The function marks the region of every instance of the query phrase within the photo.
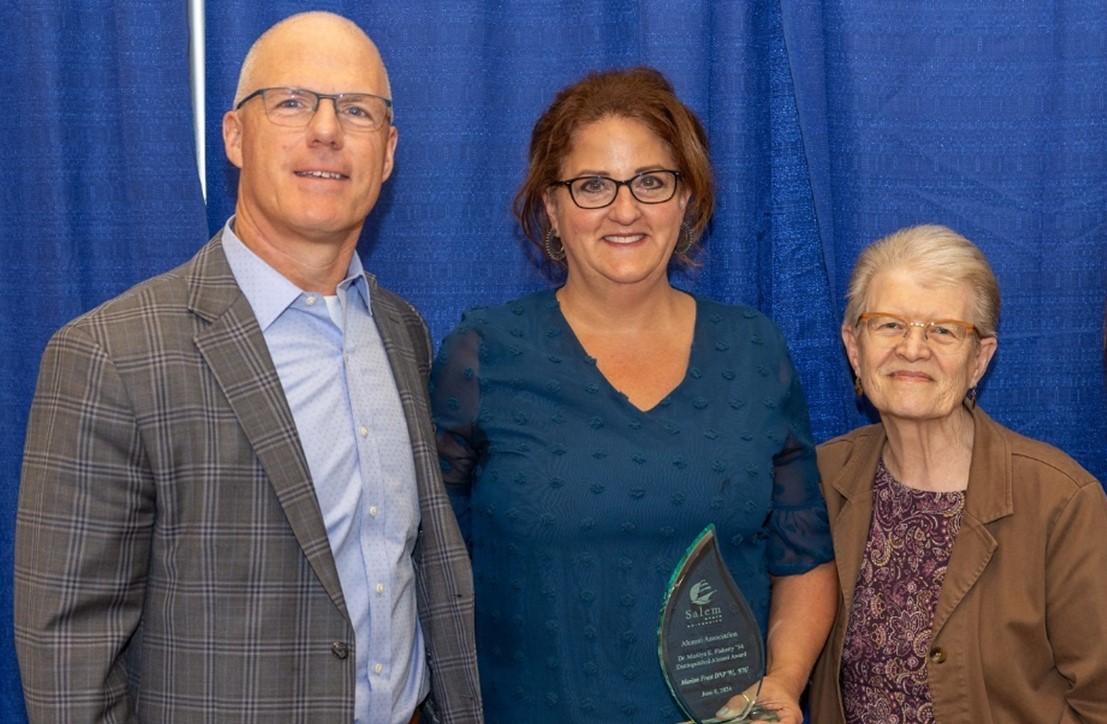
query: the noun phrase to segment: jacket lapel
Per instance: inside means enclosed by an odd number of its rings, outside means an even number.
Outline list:
[[[998,543],[987,528],[987,524],[1013,513],[1012,474],[1009,465],[1010,457],[1004,437],[998,433],[996,424],[978,407],[972,411],[974,422],[974,439],[968,486],[965,498],[965,509],[960,530],[954,543],[932,625],[934,638],[950,615],[982,574],[996,549]]]
[[[831,482],[831,486],[842,496],[844,502],[836,518],[832,523],[832,529],[842,533],[834,538],[836,560],[844,604],[844,610],[849,611],[868,537],[872,514],[872,481],[885,441],[883,426],[873,425],[864,430],[854,446],[855,454],[850,456],[846,464]]]
[[[339,609],[346,611],[339,578],[305,456],[278,376],[250,304],[236,283],[217,236],[197,255],[189,277],[190,309],[208,324],[196,335],[195,344],[221,388],[272,485],[293,532],[321,583]]]

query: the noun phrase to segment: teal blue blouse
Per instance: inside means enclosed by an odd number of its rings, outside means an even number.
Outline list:
[[[699,299],[689,366],[682,382],[651,410],[641,411],[609,384],[563,318],[552,289],[498,307],[470,309],[442,345],[431,376],[432,396],[443,475],[472,554],[475,581],[477,646],[486,717],[489,722],[676,722],[682,719],[662,678],[656,650],[659,615],[669,577],[686,549],[709,522],[715,525],[723,555],[765,631],[772,576],[800,574],[833,558],[825,508],[820,491],[806,403],[781,334],[769,319],[753,309]]]

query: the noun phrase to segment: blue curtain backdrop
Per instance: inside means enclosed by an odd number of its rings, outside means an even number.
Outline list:
[[[0,492],[0,700],[0,722],[21,722],[24,712],[12,634],[12,553],[21,450],[40,355],[51,333],[64,322],[155,273],[171,268],[189,257],[206,233],[204,209],[194,158],[188,72],[188,34],[184,2],[167,3],[162,0],[21,0],[0,5],[0,25],[6,32],[0,56],[5,142],[0,153],[0,236],[4,264],[0,265]]]
[[[530,126],[558,89],[593,68],[651,63],[665,72],[708,127],[721,195],[700,270],[679,276],[680,285],[723,300],[754,304],[776,319],[792,346],[820,441],[868,420],[855,402],[838,335],[844,286],[861,246],[901,226],[923,222],[950,224],[983,247],[999,275],[1004,303],[999,352],[982,390],[980,403],[1004,424],[1059,445],[1107,482],[1107,403],[1104,390],[1104,306],[1107,283],[1107,0],[893,3],[882,0],[692,0],[630,1],[441,0],[406,3],[209,0],[206,13],[208,201],[203,201],[194,165],[184,4],[148,0],[23,0],[0,9],[8,33],[1,84],[9,99],[3,173],[0,362],[0,721],[20,721],[23,711],[11,629],[11,557],[21,447],[40,354],[51,331],[135,282],[184,261],[233,210],[235,177],[221,150],[220,116],[231,100],[242,55],[259,32],[282,16],[315,7],[340,12],[358,21],[377,40],[391,73],[400,137],[396,169],[366,229],[361,249],[370,270],[424,311],[436,340],[447,333],[467,305],[501,302],[548,283],[515,228],[508,205],[522,174]]]

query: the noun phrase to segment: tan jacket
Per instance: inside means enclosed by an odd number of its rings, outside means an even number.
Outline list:
[[[936,721],[942,724],[962,722],[1020,724],[1095,722],[1107,723],[1107,498],[1095,478],[1059,450],[1009,431],[977,408],[974,412],[975,439],[962,526],[954,545],[935,614],[928,666],[929,685]],[[872,481],[886,436],[882,425],[871,425],[825,443],[818,450],[818,461],[831,524],[841,588],[839,610],[832,633],[816,667],[811,696],[813,724],[844,722],[837,679],[849,611],[870,525]]]

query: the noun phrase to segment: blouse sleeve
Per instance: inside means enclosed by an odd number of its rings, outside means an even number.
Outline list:
[[[797,375],[783,340],[776,332],[780,340],[778,366],[781,388],[784,392],[779,409],[786,427],[786,435],[782,447],[774,457],[773,505],[768,524],[770,534],[769,571],[774,576],[801,574],[834,558],[825,502],[820,491],[819,478],[807,404]]]
[[[479,334],[467,325],[463,316],[461,324],[445,338],[437,355],[432,370],[430,382],[430,396],[436,432],[437,452],[444,482],[462,533],[467,542],[471,541],[470,532],[470,505],[469,500],[475,467],[485,445],[477,425],[480,406],[479,366],[482,343]]]

